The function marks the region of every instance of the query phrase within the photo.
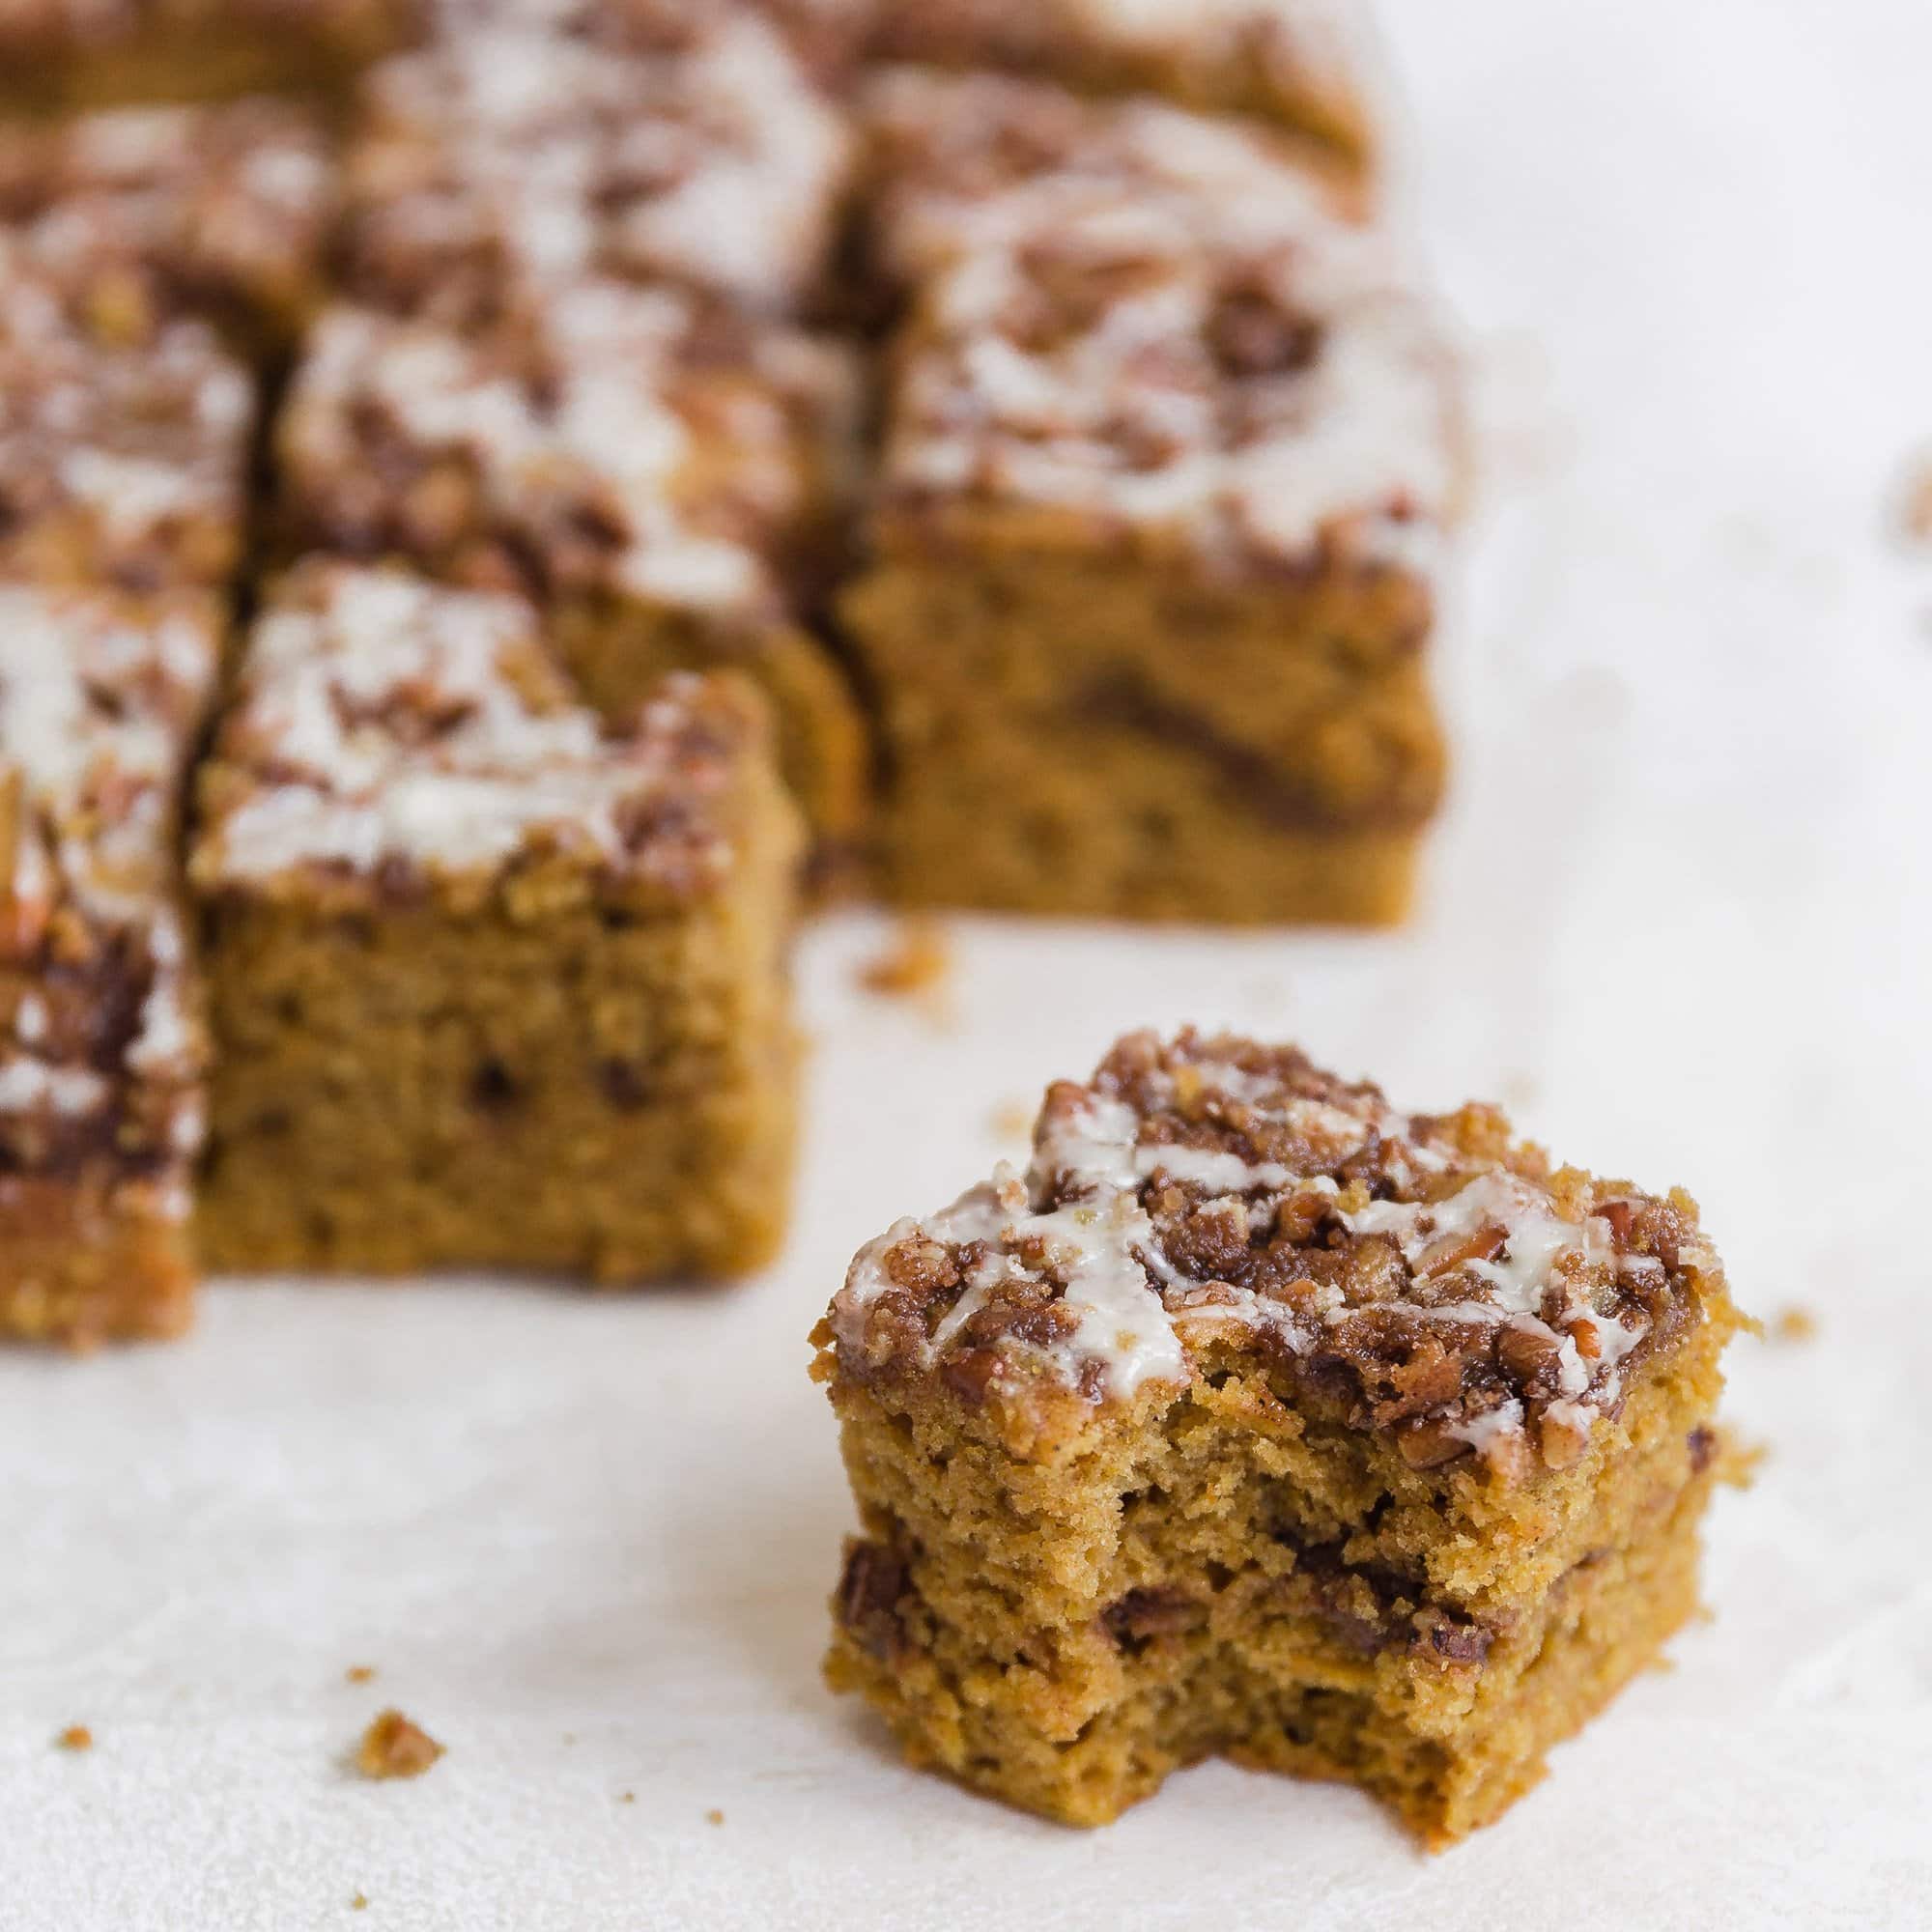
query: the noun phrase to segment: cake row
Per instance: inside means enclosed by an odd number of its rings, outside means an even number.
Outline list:
[[[897,899],[1132,917],[1386,920],[1399,916],[1442,770],[1424,661],[1457,472],[1449,381],[1434,326],[1352,171],[1255,122],[1200,115],[1141,98],[1094,102],[1045,80],[871,68],[832,93],[759,11],[718,8],[652,40],[622,8],[474,28],[380,65],[362,82],[341,169],[300,111],[268,101],[97,116],[0,134],[0,238],[9,274],[10,424],[87,453],[16,496],[0,564],[41,582],[229,582],[244,522],[246,424],[208,450],[210,385],[241,393],[223,355],[294,366],[264,531],[271,562],[319,548],[533,598],[572,673],[600,706],[630,705],[667,669],[736,665],[773,696],[786,775],[810,813],[824,872],[867,860]]]
[[[5,940],[0,1073],[0,1329],[73,1340],[172,1330],[185,1313],[195,1175],[202,1252],[219,1264],[411,1270],[452,1263],[562,1268],[620,1281],[753,1265],[782,1226],[792,1092],[783,952],[796,892],[873,867],[902,900],[1228,920],[1395,917],[1440,773],[1422,659],[1455,464],[1441,351],[1368,204],[1361,148],[1270,94],[1241,119],[1103,91],[1138,76],[1226,106],[1208,55],[1247,14],[1174,15],[1159,71],[1093,54],[1121,21],[1008,37],[997,6],[927,46],[906,33],[828,34],[837,8],[638,5],[478,9],[359,77],[343,144],[313,106],[264,97],[0,125],[0,780]],[[1047,68],[1057,78],[859,62],[860,47]],[[374,45],[415,31],[379,9],[355,15]],[[350,21],[322,0],[292,13],[319,34]]]

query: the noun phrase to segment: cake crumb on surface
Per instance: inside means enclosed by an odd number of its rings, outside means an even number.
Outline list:
[[[1723,1486],[1740,1491],[1751,1488],[1771,1452],[1769,1443],[1747,1441],[1732,1429],[1720,1426],[1717,1431],[1717,1482]]]
[[[400,1711],[390,1708],[380,1713],[363,1734],[356,1756],[356,1767],[364,1776],[380,1779],[413,1777],[424,1774],[444,1752],[444,1747]]]
[[[1770,1339],[1776,1342],[1795,1344],[1808,1342],[1816,1337],[1819,1324],[1815,1314],[1804,1305],[1793,1304],[1780,1311],[1770,1323]]]
[[[1932,552],[1932,449],[1920,449],[1910,462],[1898,496],[1895,522],[1897,536],[1910,549]]]
[[[858,971],[859,983],[867,991],[889,997],[932,997],[940,991],[951,973],[952,950],[944,924],[929,917],[915,915],[897,921],[885,948],[862,963]]]
[[[989,1116],[989,1128],[994,1137],[1003,1141],[1024,1141],[1030,1139],[1037,1107],[1023,1100],[1009,1099],[997,1104]]]
[[[351,1897],[351,1909],[357,1912],[366,1910],[369,1902],[366,1896],[358,1890]]]
[[[714,1807],[706,1812],[706,1822],[713,1826],[723,1826],[725,1821],[724,1810]]]
[[[93,1747],[94,1738],[91,1729],[83,1724],[72,1724],[59,1732],[56,1742],[60,1748],[74,1752],[85,1751]]]
[[[346,1682],[353,1685],[362,1685],[373,1681],[377,1674],[375,1667],[367,1664],[356,1664],[348,1667],[344,1674]]]
[[[637,1802],[635,1791],[626,1790],[618,1794],[617,1802],[626,1804],[633,1804]]]

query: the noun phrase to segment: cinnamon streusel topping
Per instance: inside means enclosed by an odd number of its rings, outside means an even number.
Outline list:
[[[746,717],[729,697],[695,678],[670,679],[629,734],[611,736],[581,706],[541,641],[535,613],[519,598],[447,589],[404,573],[312,559],[279,585],[251,635],[235,703],[203,783],[204,827],[190,865],[200,889],[313,893],[332,879],[350,894],[407,896],[430,881],[499,877],[521,864],[557,855],[681,894],[701,889],[729,867],[732,847],[714,809],[745,742]]]
[[[851,151],[846,129],[772,28],[747,12],[726,10],[671,52],[637,55],[567,34],[488,27],[384,65],[367,82],[364,126],[347,163],[349,288],[360,300],[465,326],[520,308],[530,295],[592,274],[697,287],[767,312],[792,311],[809,296],[827,263]]]
[[[1326,563],[1428,564],[1452,505],[1457,471],[1445,355],[1436,325],[1410,287],[1386,232],[1347,218],[1321,182],[1293,165],[1260,132],[1144,101],[1095,105],[1032,83],[896,73],[883,81],[875,102],[887,182],[877,248],[888,274],[913,291],[908,344],[891,400],[879,509],[888,533],[916,539],[994,515],[1064,513],[1100,544],[1136,533],[1179,546],[1215,572],[1307,573]]]
[[[1556,1468],[1579,1457],[1598,1419],[1618,1409],[1634,1367],[1721,1295],[1721,1271],[1687,1195],[1661,1197],[1549,1164],[1485,1106],[1439,1118],[1397,1114],[1376,1088],[1324,1074],[1296,1050],[1184,1032],[1170,1042],[1145,1033],[1121,1040],[1087,1086],[1063,1081],[1049,1091],[1026,1174],[1007,1168],[938,1214],[901,1222],[860,1253],[829,1318],[840,1373],[860,1379],[937,1377],[964,1399],[1017,1406],[1073,1396],[1096,1410],[1253,1356],[1347,1400],[1356,1426],[1390,1429],[1410,1465],[1427,1468],[1473,1452],[1509,1473],[1532,1452]]]
[[[194,1084],[204,1057],[201,1032],[188,990],[186,950],[172,896],[176,801],[194,735],[213,684],[218,651],[217,611],[199,597],[156,605],[16,586],[0,588],[0,1173],[60,1174],[88,1157],[109,1156],[129,1173],[170,1168],[192,1154],[202,1136],[202,1111]],[[186,1215],[186,1195],[177,1182],[160,1205],[177,1218]]]

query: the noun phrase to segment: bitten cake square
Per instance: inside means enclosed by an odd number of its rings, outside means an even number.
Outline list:
[[[169,1335],[185,1326],[190,1309],[189,1180],[202,1135],[204,1040],[179,910],[174,860],[180,788],[216,673],[220,632],[212,599],[145,602],[15,585],[0,587],[0,1336],[88,1346],[107,1339]]]
[[[592,275],[697,289],[752,311],[791,315],[817,302],[832,264],[852,156],[850,129],[778,33],[753,11],[726,6],[689,15],[678,32],[626,45],[619,14],[596,32],[485,26],[456,34],[377,70],[366,82],[346,166],[345,281],[356,300],[465,328],[515,311],[537,291]]]
[[[199,1228],[212,1265],[401,1273],[458,1264],[582,1272],[605,1282],[744,1271],[771,1256],[786,1222],[795,1056],[785,960],[800,837],[771,757],[762,699],[734,679],[673,678],[621,733],[578,704],[521,599],[442,588],[407,574],[315,560],[274,587],[245,645],[236,696],[200,781],[200,825],[190,857],[215,1050]]]
[[[1420,832],[1438,803],[1443,758],[1425,661],[1459,467],[1447,356],[1433,318],[1408,286],[1386,235],[1358,221],[1255,129],[1144,102],[1098,105],[1028,82],[900,74],[883,84],[876,262],[904,307],[885,400],[884,445],[842,612],[882,711],[890,780],[881,819],[888,888],[901,900],[1074,914],[1239,922],[1395,920],[1406,907]]]
[[[452,583],[524,592],[543,608],[549,637],[594,705],[621,720],[671,670],[737,667],[765,687],[774,702],[783,769],[826,849],[849,842],[866,801],[867,753],[845,676],[806,621],[838,523],[855,414],[853,368],[844,351],[786,327],[744,321],[687,295],[601,281],[555,292],[532,327],[507,325],[472,337],[359,309],[333,310],[312,335],[278,428],[281,492],[275,526],[285,554],[321,549],[360,558],[400,557]]]
[[[1046,76],[1084,93],[1155,95],[1192,108],[1264,116],[1344,168],[1359,171],[1371,159],[1373,133],[1364,86],[1363,9],[1355,0],[863,0],[873,15],[871,48],[885,58]]]
[[[258,98],[213,106],[128,108],[51,121],[0,125],[0,238],[10,268],[27,270],[54,289],[78,330],[112,348],[150,342],[166,323],[189,314],[213,324],[237,353],[257,363],[281,355],[321,302],[325,280],[325,252],[335,213],[333,169],[327,142],[316,116],[285,100]]]
[[[1583,1723],[1656,1655],[1695,1605],[1696,1531],[1713,1478],[1719,1353],[1740,1321],[1691,1200],[1553,1166],[1487,1106],[1435,1117],[1397,1114],[1375,1087],[1323,1074],[1296,1050],[1191,1034],[1122,1038],[1089,1082],[1049,1089],[1025,1175],[1007,1168],[938,1214],[901,1221],[861,1252],[815,1337],[863,1524],[837,1594],[829,1677],[880,1711],[910,1757],[1008,1801],[1077,1825],[1108,1821],[1180,1767],[1209,1756],[1362,1786],[1433,1846],[1492,1820],[1540,1777],[1547,1748]]]
[[[210,100],[265,92],[294,92],[340,98],[365,65],[410,43],[422,30],[430,9],[418,0],[10,0],[0,14],[0,106],[43,112],[68,112],[132,103]]]
[[[108,587],[134,592],[227,586],[240,563],[245,520],[244,489],[255,405],[250,378],[199,321],[168,322],[136,347],[109,347],[76,332],[60,292],[18,268],[0,238],[0,579],[38,584]]]

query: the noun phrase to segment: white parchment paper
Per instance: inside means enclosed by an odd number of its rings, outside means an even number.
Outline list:
[[[801,971],[816,1049],[800,1223],[784,1265],[740,1292],[614,1302],[472,1282],[401,1292],[297,1285],[217,1287],[186,1345],[74,1362],[0,1358],[0,1925],[8,1932],[287,1932],[312,1927],[601,1932],[648,1927],[1290,1927],[1307,1931],[1932,1926],[1932,1400],[1928,838],[1932,833],[1932,568],[1888,540],[1889,493],[1932,428],[1932,11],[1905,0],[1398,0],[1388,37],[1411,107],[1415,217],[1471,331],[1492,489],[1443,662],[1461,758],[1422,920],[1402,937],[1203,936],[961,923],[951,1021],[854,989],[882,927],[851,914],[811,936]],[[1422,1859],[1358,1796],[1205,1767],[1106,1833],[1065,1833],[901,1771],[863,1715],[827,1697],[815,1671],[847,1501],[803,1338],[859,1241],[1013,1151],[996,1118],[1131,1025],[1193,1018],[1291,1037],[1416,1106],[1495,1095],[1569,1158],[1695,1191],[1749,1306],[1813,1310],[1816,1340],[1737,1350],[1731,1418],[1769,1451],[1756,1488],[1717,1506],[1707,1581],[1715,1616],[1555,1762],[1547,1783],[1495,1829],[1441,1859]],[[361,1724],[394,1700],[448,1745],[419,1782],[374,1786],[344,1768]],[[84,1755],[51,1747],[76,1721],[97,1736]]]

